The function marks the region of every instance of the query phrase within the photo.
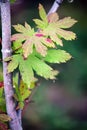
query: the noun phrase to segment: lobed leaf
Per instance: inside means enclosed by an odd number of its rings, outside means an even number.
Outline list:
[[[50,37],[53,41],[54,42],[58,45],[63,46],[62,40],[58,37],[58,35],[54,33],[55,34],[50,34]]]
[[[40,3],[39,5],[39,14],[41,19],[46,23],[48,23],[46,12],[42,5]]]
[[[20,24],[16,24],[18,25],[13,25],[13,27],[14,27],[16,31],[21,33],[26,32],[26,30],[24,26]]]
[[[18,41],[14,41],[12,44],[12,46],[13,52],[18,53],[22,53],[23,52],[22,47],[22,42],[21,44],[20,40],[16,40]]]
[[[27,86],[27,84],[25,84],[21,79],[20,87],[19,88],[19,92],[21,96],[21,101],[23,101],[27,98],[28,98],[31,93],[31,92]]]
[[[71,59],[71,55],[65,51],[63,50],[57,49],[59,50],[54,50],[50,49],[52,50],[48,50],[46,57],[45,56],[44,60],[51,63],[64,63],[69,60]]]
[[[20,56],[18,55],[13,55],[11,58],[11,60],[8,65],[8,69],[7,67],[8,73],[9,73],[13,72],[18,66],[19,64]]]
[[[58,35],[66,40],[74,40],[76,38],[76,34],[71,31],[67,31],[59,28],[58,27],[57,32]]]
[[[23,82],[27,84],[27,85],[29,88],[31,83],[34,79],[34,74],[31,66],[31,62],[28,61],[30,60],[23,60],[22,57],[19,64],[19,68],[22,78]]]
[[[26,36],[20,33],[15,33],[17,34],[13,34],[11,37],[11,41],[20,41],[21,43],[30,37],[28,36]]]
[[[43,45],[41,41],[40,42],[40,38],[35,38],[34,44],[37,52],[41,54],[43,56],[45,56],[47,53],[47,47]]]
[[[33,19],[33,20],[37,26],[37,28],[43,29],[47,27],[47,23],[44,22],[44,21],[37,19]]]
[[[56,23],[58,28],[69,28],[73,26],[77,21],[73,19],[70,17],[66,17],[62,19],[61,19]]]
[[[36,73],[42,77],[46,78],[47,79],[55,79],[55,77],[58,73],[58,71],[55,71],[48,65],[43,61],[38,58],[34,56],[30,57],[29,60],[30,60],[32,64],[32,68],[34,69]]]
[[[26,29],[31,31],[32,30],[30,25],[26,22],[25,23],[25,27]]]

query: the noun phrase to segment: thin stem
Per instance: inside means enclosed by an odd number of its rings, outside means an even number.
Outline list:
[[[60,5],[63,1],[64,0],[55,0],[50,10],[49,9],[48,15],[52,13],[56,12]]]
[[[10,125],[11,130],[22,130],[22,128],[19,122],[19,120],[17,116],[17,113],[15,107],[15,103],[13,99],[13,94],[14,94],[13,90],[12,79],[12,74],[7,72],[7,67],[8,63],[3,61],[5,60],[4,59],[9,56],[11,56],[11,44],[10,40],[11,34],[11,25],[10,10],[10,4],[8,0],[6,3],[2,3],[2,2],[0,3],[1,7],[1,14],[2,30],[2,51],[3,65],[3,69],[4,85],[4,89],[6,101],[7,114],[10,116],[11,120],[9,123]]]

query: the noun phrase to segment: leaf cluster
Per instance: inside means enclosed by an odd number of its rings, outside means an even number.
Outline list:
[[[55,79],[57,74],[59,73],[58,71],[53,69],[49,64],[52,63],[64,63],[70,59],[71,59],[71,55],[65,51],[57,48],[59,47],[57,46],[63,46],[63,42],[62,41],[63,39],[68,40],[73,40],[76,38],[76,34],[71,31],[65,30],[68,28],[72,27],[77,21],[73,19],[70,17],[66,17],[62,19],[59,19],[59,17],[57,13],[52,13],[48,15],[47,15],[45,10],[41,4],[39,4],[39,13],[40,19],[33,19],[33,20],[35,23],[37,30],[36,32],[34,28],[32,28],[26,21],[24,26],[20,24],[15,25],[13,26],[17,33],[12,35],[11,39],[12,43],[13,54],[12,56],[5,59],[6,62],[8,62],[8,73],[13,72],[14,72],[14,70],[18,68],[20,72],[22,80],[23,81],[22,84],[19,89],[16,89],[17,94],[16,94],[15,98],[21,102],[22,102],[29,96],[31,92],[27,89],[31,89],[31,86],[32,82],[35,82],[35,74],[36,74],[47,79]],[[24,105],[20,105],[21,107]],[[27,88],[26,86],[27,84]],[[23,92],[24,90],[24,94]]]

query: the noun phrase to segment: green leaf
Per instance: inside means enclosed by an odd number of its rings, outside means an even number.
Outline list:
[[[37,26],[37,28],[43,29],[47,27],[47,23],[44,22],[44,21],[37,19],[33,19],[33,20]]]
[[[29,88],[32,81],[33,83],[34,79],[34,73],[32,69],[31,64],[28,60],[24,60],[22,56],[19,54],[15,54],[17,55],[13,55],[11,58],[11,60],[8,65],[8,66],[7,70],[8,68],[8,73],[13,72],[18,66],[22,77],[22,79],[24,82],[25,83],[26,83]]]
[[[14,27],[16,31],[21,33],[26,32],[26,28],[22,25],[20,24],[16,24],[18,25],[13,25],[13,27]]]
[[[51,63],[64,63],[69,60],[71,59],[71,55],[65,51],[63,50],[58,50],[60,49],[56,50],[48,50],[46,57],[45,56],[44,60]]]
[[[22,57],[19,64],[19,68],[22,78],[22,79],[24,82],[25,83],[28,85],[29,88],[31,83],[34,79],[34,74],[31,66],[31,62],[28,61],[30,60],[23,60]]]
[[[8,62],[12,60],[12,57],[10,56],[6,58],[5,57],[4,62]]]
[[[20,24],[14,25],[13,26],[16,31],[20,33],[18,34],[23,34],[21,35],[25,36],[25,38],[28,38],[28,36],[32,36],[34,33],[34,29],[32,28],[31,27],[26,21],[24,26]],[[14,36],[13,34],[12,36]],[[20,37],[19,38],[20,40]],[[15,39],[14,38],[14,40],[15,40]]]
[[[43,61],[38,58],[34,56],[31,56],[30,58],[29,56],[29,60],[33,69],[34,69],[36,73],[42,77],[46,78],[47,79],[55,79],[55,77],[58,73],[59,72],[52,69],[52,68]]]
[[[8,65],[7,69],[8,71],[8,73],[13,72],[18,66],[20,58],[20,55],[13,55],[11,58],[11,60]],[[9,57],[9,59],[10,59],[10,58]]]
[[[12,44],[12,48],[15,53],[22,53],[23,52],[22,47],[22,43],[18,40],[19,41],[14,41]]]
[[[4,112],[6,112],[6,104],[4,94],[4,86],[0,86],[0,110]]]
[[[6,112],[6,104],[4,96],[2,97],[0,97],[0,110],[4,112]]]
[[[26,29],[31,31],[31,27],[26,21],[25,23],[25,27]]]
[[[3,95],[3,87],[5,86],[0,86],[0,97],[4,96]]]
[[[41,19],[47,24],[48,22],[46,12],[45,10],[41,4],[39,4],[39,14]]]
[[[27,84],[25,84],[21,79],[21,81],[20,85],[19,90],[21,97],[21,101],[23,101],[27,98],[28,98],[31,93],[31,92],[28,87]]]

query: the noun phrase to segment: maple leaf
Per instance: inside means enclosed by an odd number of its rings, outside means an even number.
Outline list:
[[[59,20],[58,22],[56,21],[58,23],[56,23],[59,28],[69,28],[71,27],[76,23],[78,22],[76,20],[71,18],[72,17],[66,17],[64,18]]]
[[[41,4],[39,4],[39,15],[41,19],[42,20],[38,19],[34,19],[32,20],[36,23],[37,27],[38,28],[43,29],[47,27],[48,23],[47,15],[45,10]]]
[[[24,58],[26,58],[31,54],[33,53],[34,46],[35,47],[37,52],[41,54],[43,56],[45,56],[47,53],[47,47],[53,47],[54,49],[55,45],[51,39],[44,36],[44,35],[41,31],[37,32],[34,32],[34,29],[31,29],[30,24],[29,26],[26,22],[25,25],[25,26],[19,24],[17,25],[12,26],[16,29],[15,30],[19,32],[19,33],[12,35],[11,40],[14,41],[15,41],[13,45],[15,46],[13,46],[14,48],[12,49],[16,50],[16,53],[20,53],[18,52],[22,53],[22,50],[23,48],[23,54]],[[22,49],[21,48],[19,52],[19,49],[17,49],[18,46],[18,48],[22,46]],[[16,49],[15,47],[16,46]]]
[[[22,102],[23,101],[27,98],[28,98],[31,93],[31,92],[28,88],[26,84],[21,80],[19,90],[21,97]]]
[[[45,56],[44,60],[51,63],[64,63],[69,60],[71,59],[71,55],[65,51],[63,50],[59,50],[61,49],[56,50],[50,49],[52,50],[48,50],[47,53],[46,58]]]
[[[20,44],[21,41],[22,45],[22,49],[18,50],[16,52],[22,53],[22,51],[23,49],[23,55],[25,59],[28,58],[29,55],[33,53],[33,50],[35,50],[35,48],[38,53],[39,53],[44,57],[46,56],[48,48],[50,47],[52,48],[56,48],[56,46],[55,44],[62,46],[63,46],[62,39],[63,37],[66,40],[72,40],[76,38],[76,34],[71,31],[63,30],[66,28],[68,28],[74,25],[77,21],[73,19],[70,18],[72,17],[66,17],[60,20],[59,21],[59,17],[57,13],[53,13],[48,15],[48,17],[45,10],[41,4],[39,4],[39,14],[41,19],[34,19],[34,21],[38,28],[39,28],[37,32],[35,32],[33,28],[29,27],[31,26],[25,22],[25,26],[21,25],[20,24],[16,25],[13,26],[18,33],[19,31],[19,33],[12,35],[11,40],[13,41],[17,41],[13,44],[18,43],[19,43],[19,45],[16,46],[19,46]]]
[[[34,81],[34,74],[33,70],[31,66],[31,64],[28,60],[24,60],[22,56],[19,63],[19,67],[20,73],[22,77],[23,82],[27,84],[28,87],[30,87],[31,82]]]
[[[34,33],[34,29],[29,26],[31,25],[28,25],[25,21],[25,26],[21,25],[22,24],[15,25],[13,26],[17,32],[18,32],[20,33],[13,34],[11,37],[11,41],[13,41],[20,40],[18,41],[22,42],[30,38],[30,35],[31,37]]]
[[[18,108],[23,109],[24,105],[24,103],[25,99],[26,99],[30,96],[31,92],[28,87],[26,83],[24,83],[21,79],[20,84],[19,88],[16,84],[15,87],[15,91],[14,98],[19,102],[17,108],[15,109],[20,109]]]
[[[26,41],[25,42],[22,47],[23,49],[23,54],[24,58],[27,58],[33,51],[33,45],[35,47],[37,52],[41,54],[43,56],[45,56],[47,53],[47,47],[44,45],[43,44],[41,38],[38,37],[34,35],[34,36],[31,37],[31,38]],[[42,37],[42,39],[43,39],[43,38]]]
[[[23,55],[17,54],[16,54],[11,57],[9,57],[5,60],[7,61],[11,60],[10,61],[8,65],[8,73],[12,72],[17,68],[19,68],[22,79],[24,83],[26,83],[29,88],[30,88],[31,83],[34,81],[35,81],[34,72],[34,70],[37,74],[38,75],[47,79],[55,79],[55,77],[58,73],[58,71],[54,70],[42,60],[37,57],[33,54],[29,55],[27,59],[25,61],[24,58],[21,56]]]
[[[25,84],[26,83],[29,87],[30,85],[30,84],[33,80],[34,82],[34,74],[30,64],[28,61],[29,60],[24,60],[21,54],[16,54],[12,56],[5,59],[5,61],[9,61],[8,68],[7,67],[8,73],[12,72],[17,68],[19,67],[20,72],[23,80]]]
[[[39,12],[40,17],[47,25],[48,22],[47,15],[45,10],[41,4],[39,4],[39,7],[38,7],[40,11]]]
[[[20,55],[13,55],[12,57],[8,57],[4,60],[6,61],[10,61],[10,63],[8,65],[7,70],[8,68],[8,73],[12,72],[18,67],[20,58]]]
[[[34,70],[35,70],[37,74],[47,79],[55,79],[55,77],[58,73],[58,71],[54,70],[48,65],[46,63],[35,56],[31,55],[33,56],[29,57],[29,60],[32,65],[31,65]],[[43,69],[42,70],[42,68],[43,68]]]
[[[16,40],[18,41],[14,41],[12,44],[12,48],[13,52],[18,53],[22,53],[23,52],[22,48],[22,44],[20,40]]]
[[[74,25],[77,21],[73,19],[70,17],[66,17],[62,19],[59,20],[59,17],[57,13],[52,13],[47,16],[48,21],[49,22],[45,24],[45,22],[42,18],[41,13],[40,13],[43,7],[42,5],[40,9],[39,7],[39,12],[41,20],[34,19],[34,21],[38,28],[42,30],[42,32],[45,36],[50,37],[51,40],[57,44],[61,46],[63,45],[61,38],[64,38],[66,40],[72,40],[76,38],[76,34],[71,31],[64,30],[64,29],[69,28]],[[45,11],[43,8],[44,12],[45,14]]]

